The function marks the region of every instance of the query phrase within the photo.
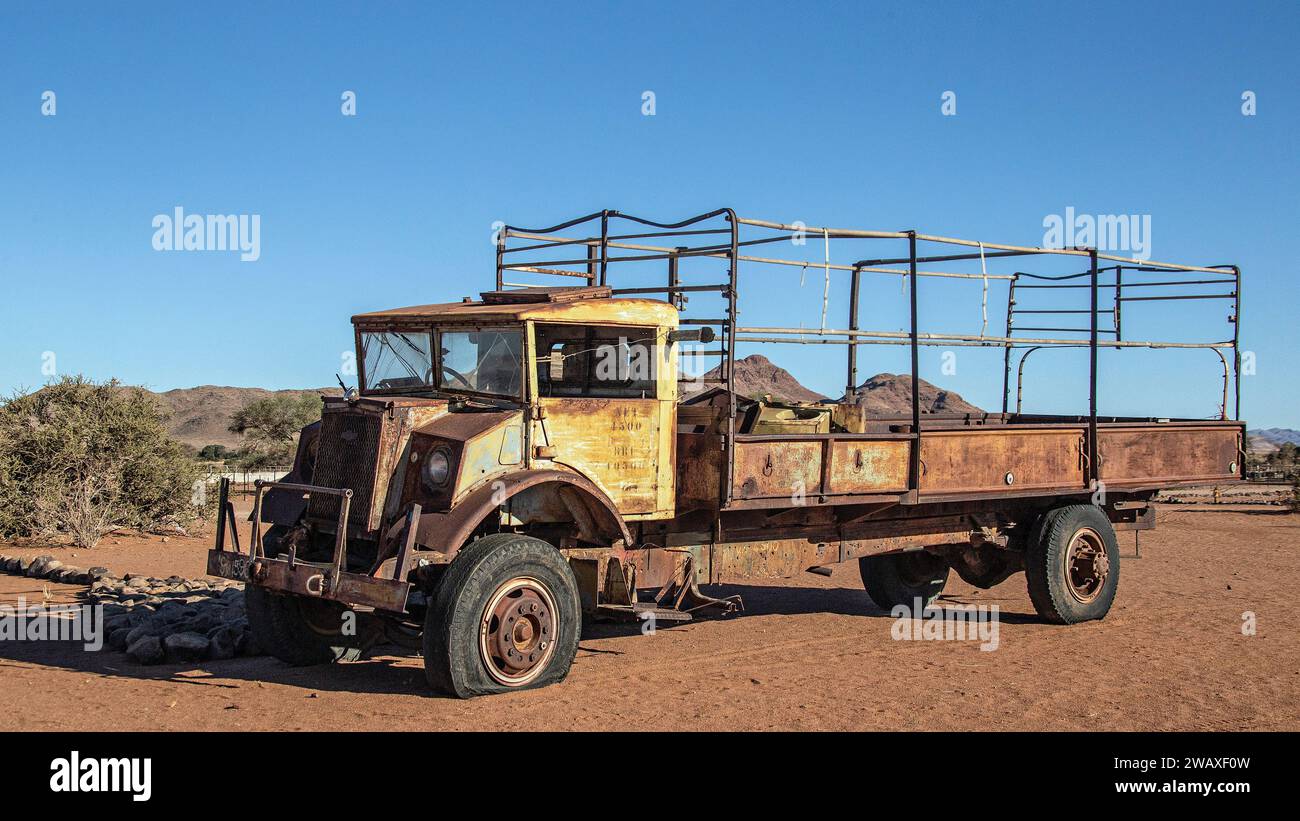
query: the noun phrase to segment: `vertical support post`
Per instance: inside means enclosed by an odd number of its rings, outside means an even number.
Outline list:
[[[909,239],[909,257],[910,337],[912,381],[912,421],[913,445],[910,453],[909,476],[909,489],[913,495],[913,502],[920,490],[921,438],[919,386],[918,300],[918,291],[916,230],[908,231]]]
[[[1234,420],[1241,421],[1241,376],[1240,367],[1241,361],[1239,345],[1240,336],[1241,272],[1239,266],[1233,265],[1234,285],[1233,347],[1234,393]]]
[[[219,481],[218,518],[216,528],[215,550],[220,551],[224,550],[226,530],[227,507],[229,492],[229,479],[223,476]]]
[[[1117,342],[1122,341],[1122,274],[1124,267],[1123,265],[1117,265],[1115,269],[1115,285],[1113,319],[1113,325],[1115,332],[1115,337]]]
[[[347,531],[350,506],[353,495],[352,489],[344,489],[341,494],[338,520],[336,526],[335,543],[332,561],[332,570],[326,582],[327,588],[331,592],[336,589],[340,579],[340,574],[346,566],[346,553]]]
[[[1013,319],[1015,302],[1015,288],[1019,275],[1018,271],[1013,276],[1009,284],[1005,337],[1008,341],[1004,342],[1004,375],[1002,413],[1007,415],[1009,408],[1009,380],[1011,368],[1011,360],[1012,344],[1010,340],[1013,330]],[[1019,411],[1019,398],[1017,404],[1017,414]]]
[[[398,581],[406,581],[414,558],[416,537],[423,506],[416,502],[407,513],[404,537],[395,560],[392,578]]]
[[[730,240],[726,314],[725,351],[721,362],[727,394],[728,407],[727,430],[722,458],[724,468],[720,492],[722,508],[726,508],[731,503],[734,466],[737,405],[734,381],[734,366],[736,337],[738,296],[737,291],[739,255],[739,225],[737,215],[729,208],[726,215],[730,225]],[[715,530],[715,538],[721,540],[720,523]]]
[[[1029,347],[1020,358],[1017,372],[1016,395],[1015,412],[1017,416],[1021,414],[1023,386],[1023,376],[1028,356],[1040,349],[1041,346]]]
[[[1098,257],[1096,249],[1089,251],[1090,267],[1090,290],[1091,312],[1089,355],[1090,359],[1089,382],[1089,409],[1088,456],[1090,485],[1099,479],[1097,424],[1098,349]]]
[[[252,530],[249,555],[251,559],[257,559],[264,554],[261,535],[261,511],[263,491],[263,481],[259,479],[254,481],[254,490],[255,496],[252,514]]]
[[[856,264],[851,273],[849,313],[849,329],[853,331],[859,330],[858,308],[861,271]],[[847,383],[845,395],[847,399],[851,399],[857,387],[857,337],[850,334],[848,348]]]
[[[596,246],[589,243],[586,246],[587,265],[586,263],[587,273],[586,279],[588,285],[595,285],[597,278],[597,267],[599,259]]]
[[[603,286],[606,284],[606,275],[608,259],[608,220],[610,212],[606,209],[601,215],[600,271],[599,284]]]
[[[687,249],[679,245],[668,258],[668,301],[680,310],[684,309],[684,301],[681,293],[676,290],[680,285],[679,260],[677,254]]]
[[[496,290],[503,290],[503,270],[504,256],[506,233],[509,227],[503,226],[500,231],[497,237],[496,248]]]

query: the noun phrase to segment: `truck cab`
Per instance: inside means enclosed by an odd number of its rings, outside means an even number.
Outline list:
[[[524,535],[557,549],[564,571],[585,576],[578,600],[590,612],[603,596],[610,551],[627,547],[634,522],[673,518],[675,511],[676,351],[677,309],[658,300],[611,297],[608,287],[526,289],[484,293],[483,298],[354,315],[358,386],[343,397],[325,397],[321,421],[303,430],[291,474],[258,488],[252,550],[242,567],[231,551],[213,550],[213,572],[260,582],[252,595],[267,600],[249,612],[281,609],[264,619],[268,645],[295,660],[312,661],[354,655],[365,648],[307,642],[316,652],[302,652],[303,636],[274,637],[284,624],[300,621],[330,624],[343,604],[368,607],[376,621],[417,619],[431,607],[430,596],[461,549],[493,535]],[[558,625],[554,622],[532,626],[537,635]],[[626,584],[615,600],[632,604]]]

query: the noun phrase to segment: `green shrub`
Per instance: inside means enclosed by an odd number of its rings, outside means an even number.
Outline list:
[[[116,380],[100,383],[79,376],[63,378],[32,393],[16,395],[0,407],[0,537],[68,535],[76,546],[93,547],[106,532],[123,527],[152,531],[186,526],[210,507],[202,490],[198,466],[187,456],[179,443],[169,438],[164,424],[167,417],[155,398],[143,389],[121,386]]]
[[[290,464],[293,460],[295,443],[302,428],[320,419],[322,404],[320,396],[309,394],[279,394],[254,401],[232,415],[229,431],[246,435],[246,445],[235,458],[235,463],[242,469],[253,470]]]
[[[279,444],[292,442],[303,427],[321,418],[322,401],[319,396],[308,394],[295,395],[279,394],[251,402],[231,417],[230,431],[247,435],[251,441]]]
[[[200,449],[197,454],[198,459],[206,461],[223,461],[232,455],[230,450],[223,445],[217,444],[209,444]]]

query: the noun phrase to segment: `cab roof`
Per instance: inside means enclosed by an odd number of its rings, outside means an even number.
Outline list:
[[[678,311],[667,302],[651,299],[613,297],[611,289],[605,285],[579,287],[533,288],[483,292],[480,300],[465,299],[461,302],[421,305],[357,314],[352,317],[352,323],[359,325],[423,324],[432,321],[517,322],[529,319],[562,322],[668,326],[676,327]]]

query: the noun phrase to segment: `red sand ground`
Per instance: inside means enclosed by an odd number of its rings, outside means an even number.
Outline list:
[[[1018,574],[991,591],[976,591],[953,577],[944,596],[948,602],[998,604],[1002,609],[999,650],[981,653],[977,642],[894,641],[891,619],[866,599],[853,564],[838,566],[831,578],[813,576],[730,589],[745,598],[746,613],[641,634],[636,626],[590,626],[567,682],[542,690],[467,701],[435,697],[425,687],[419,658],[386,656],[334,667],[290,668],[270,658],[239,659],[185,666],[140,667],[114,652],[86,653],[77,645],[0,642],[0,697],[6,705],[4,729],[116,730],[481,729],[696,729],[1157,730],[1300,729],[1300,625],[1293,582],[1300,577],[1300,518],[1271,508],[1225,512],[1162,507],[1159,529],[1142,535],[1141,560],[1125,559],[1117,603],[1106,620],[1067,628],[1038,623]],[[116,572],[201,575],[208,538],[109,538],[99,548],[59,559],[82,566],[106,565]],[[41,598],[45,582],[0,574],[0,602]],[[1241,634],[1244,611],[1256,613],[1258,634]],[[49,584],[52,597],[67,600],[77,589]],[[51,549],[6,547],[3,552],[35,555]],[[1125,557],[1134,553],[1131,533],[1120,538]]]

